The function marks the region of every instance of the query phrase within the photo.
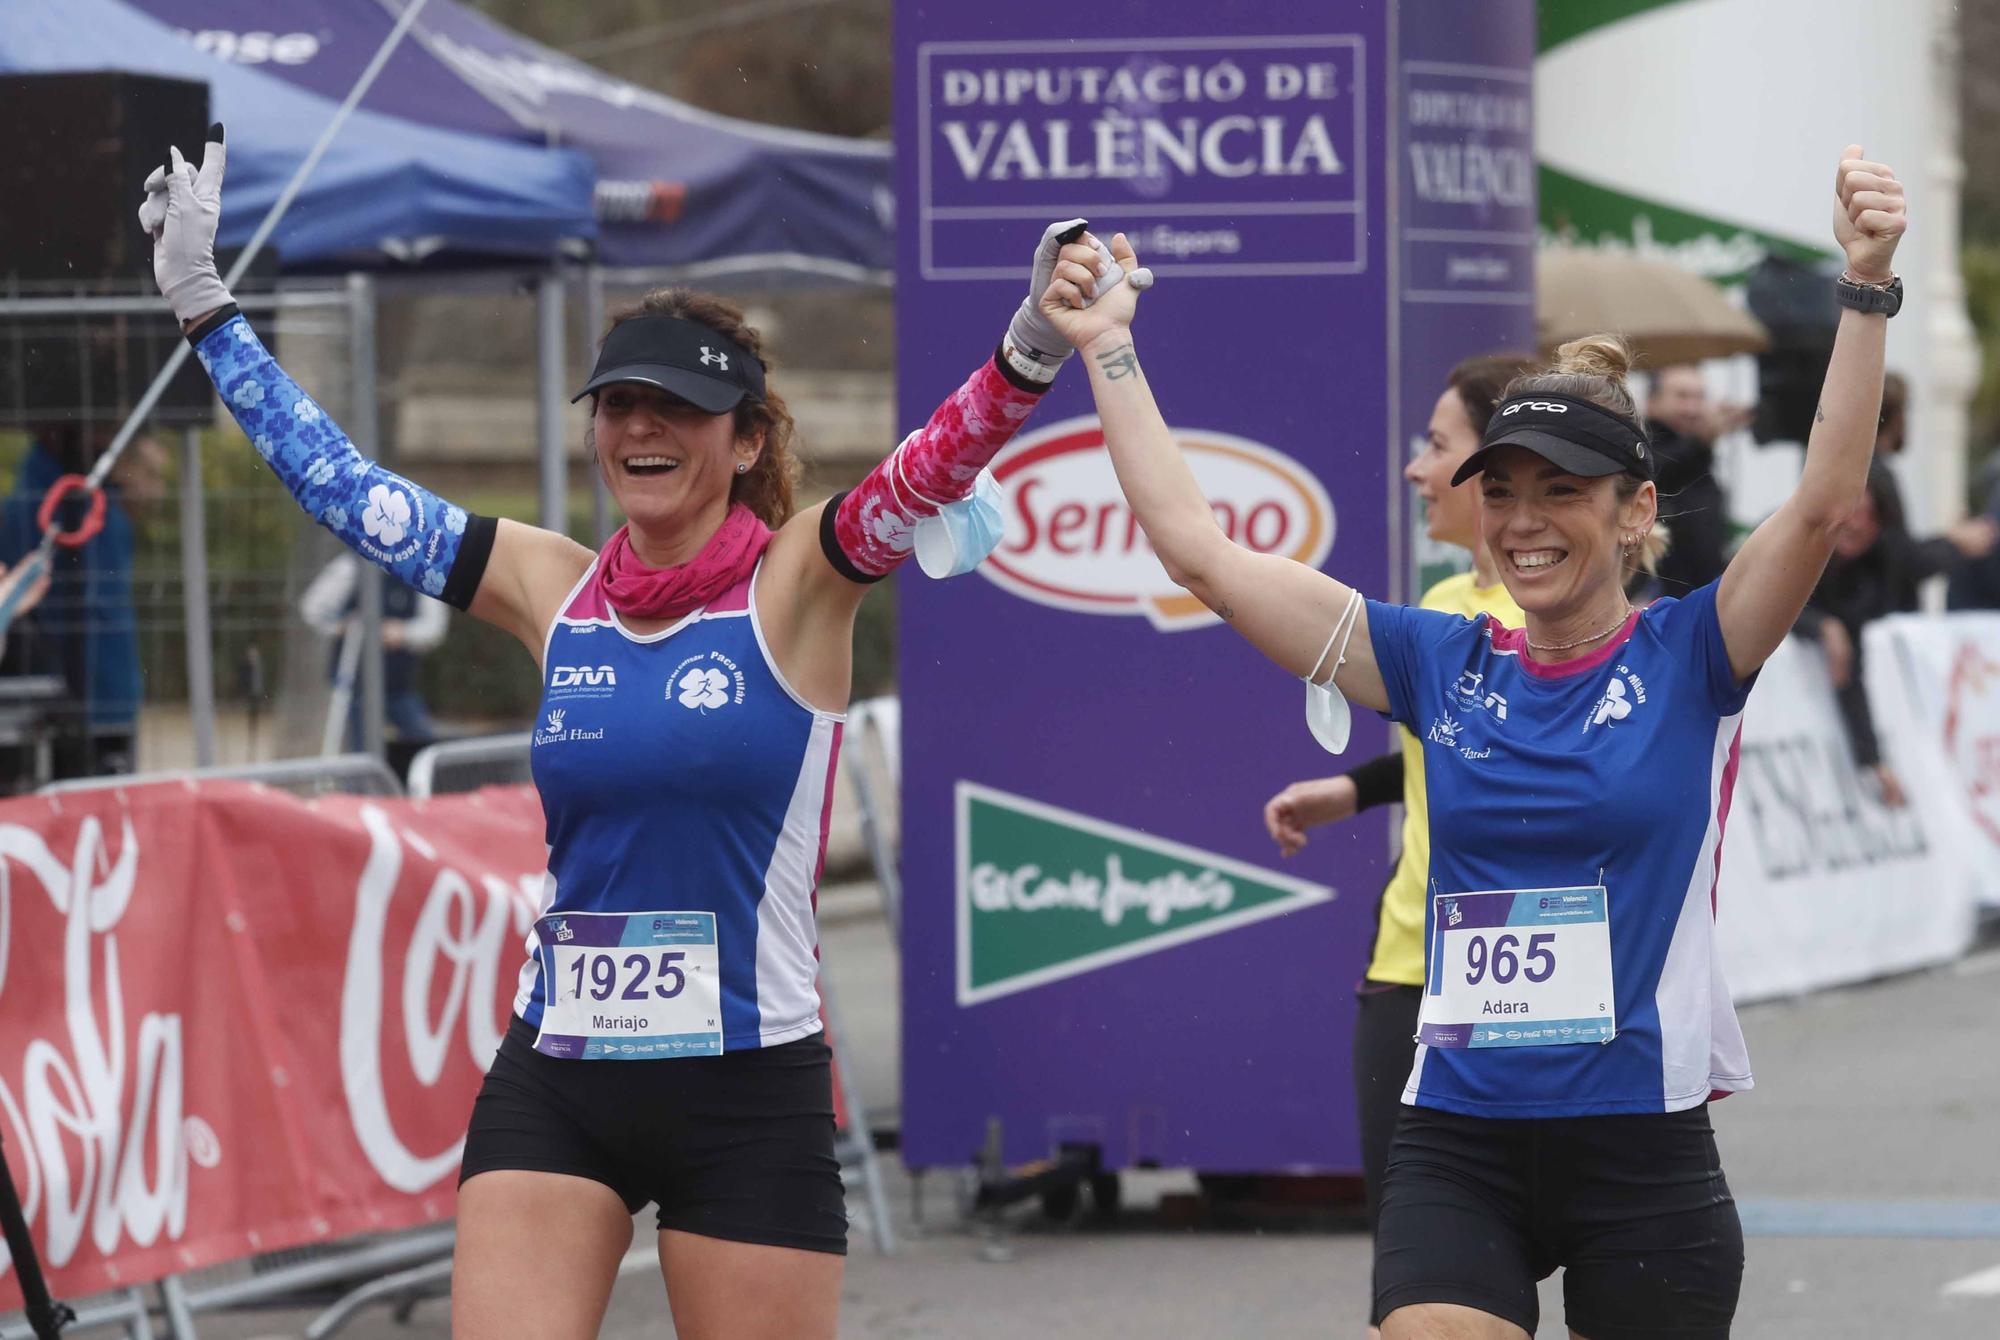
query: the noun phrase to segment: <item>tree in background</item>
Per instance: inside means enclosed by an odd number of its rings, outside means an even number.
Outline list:
[[[471,0],[475,7],[502,24],[628,81],[720,114],[789,127],[847,136],[886,136],[891,118],[890,0],[743,0],[720,6],[709,0],[596,0],[585,6],[565,0]]]

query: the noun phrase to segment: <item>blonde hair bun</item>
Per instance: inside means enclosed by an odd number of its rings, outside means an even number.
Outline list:
[[[1628,379],[1633,363],[1633,353],[1622,337],[1612,334],[1599,334],[1584,337],[1564,343],[1556,349],[1554,359],[1548,370],[1552,373],[1602,377],[1622,385]]]

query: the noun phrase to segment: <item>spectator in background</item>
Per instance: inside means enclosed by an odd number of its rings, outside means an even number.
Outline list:
[[[1645,411],[1654,457],[1661,518],[1671,526],[1672,546],[1659,564],[1657,576],[1663,596],[1680,597],[1720,577],[1730,551],[1733,532],[1725,496],[1713,473],[1715,440],[1748,424],[1752,411],[1749,407],[1710,404],[1700,369],[1689,362],[1662,367],[1653,374]]]
[[[420,681],[420,658],[441,644],[449,627],[447,607],[399,582],[382,583],[383,618],[381,628],[385,718],[402,742],[415,745],[428,744],[437,736],[423,696]],[[332,672],[338,685],[345,639],[359,636],[357,580],[362,571],[360,559],[343,551],[325,566],[304,591],[298,608],[302,619],[316,631],[335,637]],[[358,694],[349,692],[348,749],[362,749],[361,703]]]
[[[1981,556],[1969,559],[1951,572],[1947,589],[1947,608],[1953,610],[2000,610],[2000,548]],[[1990,449],[1985,464],[1980,473],[1979,495],[1982,499],[1981,517],[2000,522],[2000,449]]]
[[[16,626],[4,663],[5,674],[57,674],[67,684],[72,704],[54,738],[53,771],[57,779],[132,772],[136,764],[138,715],[144,692],[132,579],[139,525],[148,510],[165,495],[166,453],[156,437],[142,433],[131,441],[105,481],[108,504],[101,532],[78,548],[56,548],[47,595],[34,615]],[[12,567],[37,546],[42,535],[36,514],[49,488],[62,475],[87,473],[109,440],[109,433],[72,424],[43,426],[35,435],[10,494],[0,505],[0,561]],[[58,519],[66,528],[76,525],[87,502],[73,494]]]
[[[1910,533],[1901,490],[1890,462],[1906,442],[1908,386],[1899,373],[1886,373],[1877,441],[1864,501],[1844,523],[1828,566],[1796,628],[1803,635],[1817,640],[1824,650],[1856,765],[1875,774],[1885,805],[1901,806],[1905,799],[1900,780],[1882,759],[1866,695],[1861,651],[1863,627],[1878,617],[1917,609],[1922,581],[1992,555],[2000,528],[1988,515],[1963,519],[1936,536],[1921,540]]]

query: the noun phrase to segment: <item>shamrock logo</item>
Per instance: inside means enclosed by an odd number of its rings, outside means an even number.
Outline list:
[[[1603,724],[1608,720],[1621,720],[1629,716],[1633,706],[1627,697],[1626,686],[1621,679],[1613,677],[1597,705],[1592,724]]]
[[[247,322],[237,322],[233,327],[234,338],[241,344],[252,344],[255,340],[255,336]]]
[[[259,405],[265,397],[265,390],[259,382],[247,379],[236,387],[230,399],[238,406],[246,409]]]
[[[681,691],[678,700],[683,706],[704,711],[710,708],[720,708],[729,702],[728,677],[716,669],[693,668],[677,682]]]
[[[463,535],[468,517],[463,509],[454,505],[447,507],[444,516],[444,524],[447,531],[454,535]]]
[[[411,516],[411,508],[407,497],[401,492],[378,483],[369,490],[368,505],[362,515],[363,525],[368,534],[377,538],[384,546],[395,546],[406,533]]]
[[[319,406],[307,398],[302,398],[293,405],[293,412],[300,421],[306,423],[312,423],[318,421],[322,416],[322,412]]]
[[[433,568],[425,571],[422,581],[422,588],[425,594],[435,597],[441,595],[444,588],[446,579],[444,574]]]
[[[334,477],[335,469],[332,463],[323,457],[316,457],[306,468],[307,481],[314,486],[324,486]]]
[[[262,457],[268,461],[272,458],[275,451],[275,444],[270,436],[266,434],[259,434],[254,440],[254,445]]]
[[[349,469],[350,476],[360,477],[369,473],[373,467],[372,463],[365,459],[356,461]]]
[[[326,526],[337,531],[345,527],[348,521],[348,516],[343,508],[330,505],[321,513],[321,519]]]

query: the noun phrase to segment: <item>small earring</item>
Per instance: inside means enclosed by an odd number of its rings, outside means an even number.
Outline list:
[[[735,468],[735,472],[740,475],[748,473],[749,468],[748,463],[742,462],[738,462]]]

